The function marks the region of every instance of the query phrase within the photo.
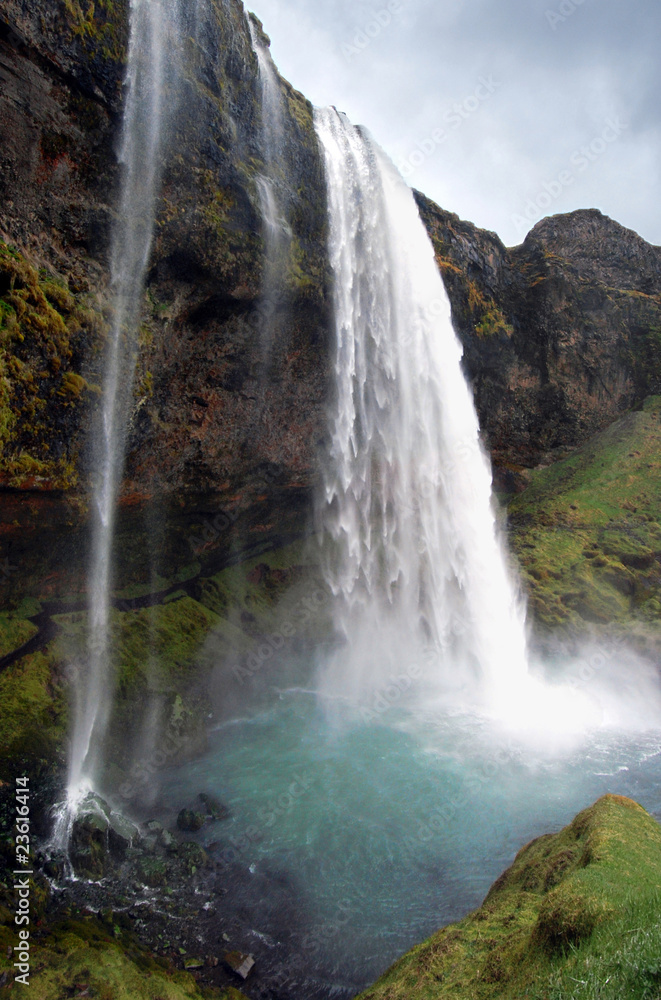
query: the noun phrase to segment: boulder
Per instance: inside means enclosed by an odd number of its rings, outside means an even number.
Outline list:
[[[253,956],[249,954],[245,954],[238,951],[234,951],[225,953],[224,958],[225,964],[237,975],[245,981],[255,965],[255,960]]]
[[[166,830],[162,830],[159,837],[159,844],[166,850],[172,852],[176,851],[177,847],[177,842],[171,833]]]
[[[207,818],[204,813],[195,811],[190,809],[182,809],[179,814],[177,820],[177,827],[184,832],[198,832],[205,825]]]
[[[108,853],[108,840],[110,807],[100,797],[91,795],[85,800],[74,822],[72,829],[69,856],[76,876],[94,879],[102,879],[107,872],[109,860]]]
[[[108,846],[111,853],[116,856],[122,858],[126,855],[126,851],[132,846],[133,842],[139,838],[139,830],[137,826],[119,813],[111,813],[108,823]]]
[[[207,816],[214,820],[224,820],[230,816],[230,810],[214,796],[204,793],[200,793],[199,798],[205,807]]]

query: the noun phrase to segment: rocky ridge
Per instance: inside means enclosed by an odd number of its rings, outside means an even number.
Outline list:
[[[418,204],[432,239],[452,303],[455,325],[465,347],[465,368],[472,383],[483,432],[503,482],[515,488],[526,482],[519,473],[564,456],[661,388],[661,248],[651,246],[634,233],[595,210],[583,210],[543,220],[534,227],[522,245],[508,250],[496,236],[461,220],[418,194]]]

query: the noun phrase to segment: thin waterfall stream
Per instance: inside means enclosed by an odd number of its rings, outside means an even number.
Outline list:
[[[262,347],[266,360],[271,349],[277,313],[284,299],[292,237],[292,231],[288,218],[290,193],[287,186],[287,167],[284,150],[285,139],[283,97],[280,81],[268,47],[263,40],[256,24],[249,15],[248,22],[251,41],[259,69],[259,84],[262,122],[261,129],[261,151],[264,163],[264,172],[257,175],[256,182],[262,216],[265,256],[261,295],[260,314]]]
[[[60,815],[55,840],[64,846],[78,806],[94,788],[98,757],[110,711],[113,691],[113,654],[110,638],[111,593],[113,584],[112,555],[118,493],[124,465],[124,453],[137,349],[136,338],[144,281],[152,243],[157,199],[160,185],[166,75],[166,45],[172,14],[168,0],[130,0],[130,36],[126,82],[126,100],[119,161],[122,171],[121,192],[112,238],[111,261],[111,285],[114,313],[106,350],[102,402],[96,438],[96,474],[92,502],[93,528],[91,564],[89,574],[89,621],[87,647],[75,691],[75,707],[66,804]]]

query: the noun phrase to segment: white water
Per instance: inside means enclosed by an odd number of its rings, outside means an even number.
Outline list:
[[[321,684],[325,694],[368,704],[396,682],[415,682],[421,669],[433,675],[426,680],[504,704],[522,687],[529,674],[524,609],[510,572],[492,506],[492,481],[489,463],[480,442],[478,420],[461,364],[463,351],[452,326],[450,304],[411,190],[370,136],[332,108],[316,112],[316,127],[325,155],[330,217],[330,254],[334,277],[336,399],[332,413],[330,454],[325,463],[325,492],[320,524],[326,536],[325,575],[335,599],[336,626],[347,642],[325,668]]]
[[[255,23],[248,16],[248,22],[252,46],[258,62],[261,95],[263,153],[267,166],[274,167],[280,166],[284,134],[282,94],[278,74],[268,48],[260,39]]]
[[[114,316],[106,353],[102,408],[97,433],[97,473],[93,499],[94,526],[90,572],[89,627],[86,656],[77,685],[74,726],[68,784],[68,805],[60,825],[60,836],[66,838],[69,825],[77,807],[93,787],[98,754],[107,725],[112,695],[112,658],[110,636],[110,596],[112,584],[112,550],[118,489],[123,469],[125,442],[137,347],[136,338],[144,280],[152,243],[156,201],[159,189],[164,110],[169,8],[168,0],[130,0],[130,37],[126,83],[127,94],[119,159],[123,170],[120,199],[112,240],[111,281],[114,303]]]
[[[287,185],[287,170],[284,154],[283,98],[280,81],[269,50],[261,40],[254,22],[248,16],[248,23],[252,46],[258,62],[262,121],[261,136],[261,151],[265,169],[256,179],[263,225],[265,248],[265,262],[262,283],[262,305],[260,311],[262,319],[262,337],[267,353],[271,343],[274,313],[283,295],[292,238],[292,232],[288,218],[289,191]]]

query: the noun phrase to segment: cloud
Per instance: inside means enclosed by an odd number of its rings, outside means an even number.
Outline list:
[[[548,211],[559,212],[595,206],[659,245],[661,239],[661,117],[661,68],[657,55],[659,17],[658,0],[404,0],[364,2],[342,0],[253,0],[252,5],[272,39],[274,57],[283,75],[317,104],[334,103],[356,123],[366,125],[396,162],[406,162],[434,131],[446,126],[454,108],[470,103],[481,78],[493,78],[499,86],[489,99],[481,101],[415,169],[408,181],[449,209],[483,227],[496,230],[506,243],[518,242],[522,234],[513,221],[528,201],[567,168],[576,152],[599,138],[608,120],[619,117],[628,127],[564,189]]]

